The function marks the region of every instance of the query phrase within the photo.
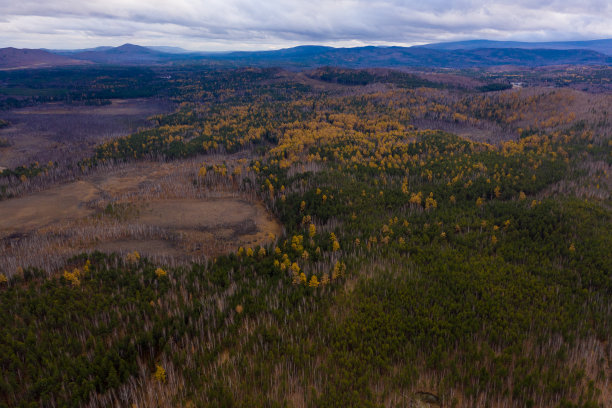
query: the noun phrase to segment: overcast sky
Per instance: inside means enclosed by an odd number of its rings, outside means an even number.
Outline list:
[[[143,45],[177,46],[192,50],[245,50],[281,48],[304,44],[317,44],[337,46],[383,45],[411,45],[435,42],[482,38],[500,40],[548,41],[612,38],[612,0],[524,0],[502,1],[472,0],[235,0],[0,0],[0,47],[39,48],[84,48],[105,45],[117,46],[128,42]]]

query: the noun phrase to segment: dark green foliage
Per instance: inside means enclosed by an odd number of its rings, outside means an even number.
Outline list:
[[[490,92],[507,90],[512,88],[512,85],[507,83],[492,83],[480,87],[477,89],[481,92]]]
[[[101,392],[117,386],[136,373],[136,359],[139,353],[159,350],[164,344],[155,340],[143,325],[148,322],[162,321],[150,304],[168,290],[167,285],[156,285],[152,288],[152,271],[146,276],[137,277],[125,266],[109,267],[108,262],[114,261],[95,254],[92,269],[84,274],[79,286],[74,287],[63,277],[46,280],[28,278],[27,272],[13,279],[11,289],[2,293],[1,339],[3,380],[1,400],[11,406],[28,406],[27,401],[36,401],[43,406],[59,405],[78,406],[89,399],[93,391]],[[141,267],[151,270],[151,266],[142,263]],[[126,312],[129,307],[135,308],[134,312]],[[117,337],[118,330],[125,334]]]
[[[38,175],[53,167],[55,164],[51,163],[41,166],[37,163],[33,163],[28,166],[19,166],[13,169],[6,169],[0,173],[0,177],[11,177],[21,178],[25,177],[27,179]]]
[[[70,68],[63,68],[6,71],[0,72],[0,80],[17,85],[0,88],[0,109],[18,108],[46,102],[82,103],[87,104],[102,105],[110,103],[109,99],[118,98],[135,98],[156,96],[166,91],[167,80],[161,77],[159,73],[147,68],[122,67],[88,68]]]
[[[308,74],[311,78],[315,78],[322,81],[336,83],[343,85],[366,85],[376,83],[388,83],[393,84],[401,88],[412,88],[425,87],[436,88],[443,87],[442,84],[432,82],[414,75],[397,71],[374,71],[345,69],[326,67],[314,71]]]

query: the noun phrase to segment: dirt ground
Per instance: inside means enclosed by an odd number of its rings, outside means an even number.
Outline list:
[[[83,204],[95,198],[100,191],[91,182],[79,181],[50,190],[28,196],[0,202],[0,214],[5,214],[0,219],[0,238],[9,234],[31,232],[54,223],[81,218],[91,214],[94,211]]]
[[[125,254],[133,251],[168,264],[187,263],[235,250],[240,246],[252,247],[269,242],[281,233],[280,225],[253,196],[230,190],[216,190],[192,183],[202,160],[193,160],[167,163],[145,162],[123,165],[113,169],[104,169],[81,180],[40,192],[0,202],[0,267],[0,272],[11,275],[18,267],[35,266],[50,270],[60,266],[65,258],[79,253],[97,250]],[[208,164],[222,158],[206,157]]]
[[[0,167],[12,168],[22,165],[28,165],[35,161],[42,163],[53,161],[63,162],[68,158],[74,161],[90,156],[96,145],[109,139],[126,135],[151,125],[147,118],[154,115],[169,112],[172,107],[171,103],[153,99],[131,99],[127,100],[113,100],[109,106],[77,106],[58,103],[49,103],[0,113],[0,118],[9,121],[10,125],[0,130],[0,139],[6,139],[11,146],[0,149]]]

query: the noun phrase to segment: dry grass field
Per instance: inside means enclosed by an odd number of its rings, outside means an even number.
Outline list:
[[[98,106],[88,106],[68,105],[61,103],[50,103],[3,112],[1,117],[11,125],[0,130],[0,138],[8,141],[9,147],[0,148],[0,167],[12,168],[22,165],[28,165],[35,161],[41,162],[78,160],[91,155],[95,146],[104,141],[129,134],[140,128],[149,127],[148,117],[170,111],[172,106],[169,102],[151,99],[130,99],[128,100],[113,100],[110,105]]]
[[[58,268],[67,257],[86,251],[118,252],[124,254],[135,251],[168,264],[187,263],[235,250],[240,246],[257,246],[281,234],[280,226],[254,197],[232,191],[214,190],[193,183],[201,161],[192,160],[170,163],[143,162],[124,165],[111,170],[97,172],[81,180],[47,190],[0,202],[0,213],[9,215],[0,219],[0,271],[10,275],[19,267],[36,266],[51,270]],[[210,163],[215,158],[206,158]]]
[[[0,271],[10,276],[18,267],[37,266],[51,271],[60,267],[67,257],[86,251],[117,252],[123,254],[135,251],[159,261],[171,264],[191,262],[235,250],[240,246],[255,246],[280,233],[280,226],[254,197],[239,194],[231,188],[220,191],[193,184],[202,159],[174,163],[144,162],[119,165],[99,169],[76,180],[62,178],[41,188],[33,188],[19,197],[0,202]],[[66,164],[91,155],[95,146],[106,140],[125,135],[150,125],[148,117],[171,110],[171,102],[151,99],[114,100],[106,106],[76,106],[57,103],[50,103],[4,112],[3,116],[11,125],[0,130],[0,136],[9,145],[0,149],[0,168],[12,168],[34,162],[57,161]],[[238,156],[205,157],[208,163],[237,160]]]

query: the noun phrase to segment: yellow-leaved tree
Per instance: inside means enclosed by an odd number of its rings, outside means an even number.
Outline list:
[[[127,254],[126,259],[128,263],[135,263],[139,261],[141,257],[138,251],[134,251],[131,253]]]
[[[314,237],[316,233],[316,229],[315,225],[311,223],[309,226],[309,237],[312,238]]]
[[[159,364],[156,364],[156,370],[153,376],[155,380],[162,383],[166,382],[166,372],[164,368]]]
[[[315,287],[315,288],[319,286],[319,281],[316,275],[312,275],[312,276],[309,282],[309,287]]]

